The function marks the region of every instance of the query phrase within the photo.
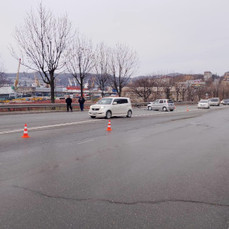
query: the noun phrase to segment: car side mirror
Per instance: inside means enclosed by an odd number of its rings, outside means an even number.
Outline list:
[[[113,102],[113,105],[117,105],[117,102]]]

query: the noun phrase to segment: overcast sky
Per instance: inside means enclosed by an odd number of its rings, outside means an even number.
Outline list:
[[[63,0],[43,0],[43,5],[54,13],[55,15],[60,16],[67,14],[74,27],[91,39],[94,42],[103,42],[112,47],[116,43],[124,43],[137,51],[140,60],[139,69],[136,75],[150,74],[155,73],[172,73],[176,72],[185,73],[202,73],[207,70],[222,76],[229,68],[229,0]],[[9,49],[10,44],[15,45],[13,37],[15,33],[15,27],[23,26],[24,21],[27,12],[38,7],[39,0],[10,0],[4,1],[2,0],[0,4],[1,8],[0,21],[1,34],[0,37],[0,62],[4,67],[5,72],[16,72],[18,63],[10,54]]]

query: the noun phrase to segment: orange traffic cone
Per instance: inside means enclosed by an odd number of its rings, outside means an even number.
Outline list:
[[[31,136],[28,135],[27,124],[25,124],[24,128],[24,132],[22,138],[29,138]]]
[[[111,121],[109,119],[108,124],[107,131],[111,131],[112,130],[111,127]]]
[[[189,108],[188,105],[186,111],[189,112]]]

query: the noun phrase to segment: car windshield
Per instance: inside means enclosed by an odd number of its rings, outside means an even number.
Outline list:
[[[172,100],[168,100],[168,103],[173,103],[173,101]]]
[[[208,101],[206,100],[201,100],[200,103],[208,103]]]
[[[104,98],[100,100],[96,103],[99,104],[111,104],[112,100],[112,98]]]
[[[218,99],[211,99],[212,102],[218,102]]]

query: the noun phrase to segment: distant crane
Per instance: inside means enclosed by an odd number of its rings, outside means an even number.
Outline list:
[[[18,69],[16,77],[14,84],[14,87],[16,90],[19,82],[19,70],[20,72],[21,59],[19,59]]]

